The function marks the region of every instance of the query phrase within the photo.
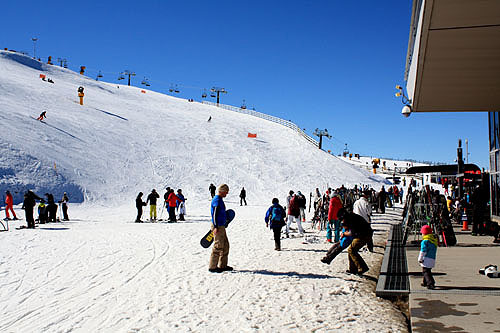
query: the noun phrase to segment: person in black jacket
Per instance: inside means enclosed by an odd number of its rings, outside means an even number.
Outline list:
[[[55,202],[53,195],[49,193],[45,193],[47,200],[48,221],[49,222],[56,222],[57,208],[58,208]]]
[[[153,189],[151,193],[148,195],[147,200],[146,202],[150,204],[150,219],[152,220],[156,220],[157,216],[156,207],[158,197],[159,199],[159,194],[157,193],[155,189]]]
[[[387,194],[383,185],[380,191],[377,196],[379,209],[381,214],[385,213],[385,206],[387,199]]]
[[[36,200],[41,200],[41,198],[39,197],[34,193],[30,190],[28,190],[24,195],[24,200],[22,208],[25,210],[25,216],[27,224],[27,228],[31,228],[34,229],[35,227],[35,223],[33,215],[33,211],[36,204]]]
[[[142,201],[143,192],[139,192],[138,197],[137,195],[136,199],[137,217],[135,222],[140,223],[144,222],[141,220],[143,211],[143,206],[146,206],[146,203]]]
[[[246,199],[246,191],[243,187],[240,193],[240,205],[241,207],[244,201],[246,207],[247,204]]]
[[[343,221],[345,228],[349,230],[343,234],[346,236],[352,236],[353,240],[348,250],[349,260],[349,270],[345,271],[348,273],[361,275],[370,269],[359,254],[358,251],[372,239],[373,231],[369,223],[361,216],[354,213],[349,213],[345,208],[341,208],[337,213],[337,217],[342,221]]]
[[[216,190],[216,188],[214,184],[212,182],[209,187],[209,190],[212,198],[214,198]]]

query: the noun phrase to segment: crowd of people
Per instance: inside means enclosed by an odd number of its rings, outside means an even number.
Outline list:
[[[154,188],[147,197],[145,202],[142,198],[144,192],[139,192],[136,199],[137,216],[135,222],[140,223],[145,222],[142,220],[143,208],[149,204],[150,208],[150,222],[154,222],[162,219],[162,215],[165,208],[168,214],[167,222],[171,222],[184,221],[186,212],[185,203],[186,199],[182,193],[182,189],[178,189],[176,194],[174,189],[166,186],[166,191],[163,197],[164,199],[160,214],[160,219],[158,219],[157,208],[157,203],[160,196]],[[180,215],[177,219],[176,211]]]
[[[58,206],[55,201],[53,194],[49,193],[45,193],[43,199],[32,191],[29,190],[24,193],[24,198],[22,208],[24,210],[26,223],[27,223],[26,228],[33,229],[35,228],[35,222],[42,224],[59,221],[61,218],[57,218]],[[18,219],[13,208],[13,197],[10,191],[8,189],[5,194],[5,200],[6,220],[16,220]],[[58,202],[61,208],[63,217],[62,220],[69,221],[68,210],[69,198],[66,192],[64,192],[63,196]],[[34,214],[38,202],[37,212],[39,216],[35,219]],[[9,212],[14,216],[11,219]]]

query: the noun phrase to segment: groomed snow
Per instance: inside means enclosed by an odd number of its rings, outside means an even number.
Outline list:
[[[317,187],[369,184],[378,189],[383,180],[315,148],[291,130],[269,121],[148,91],[141,93],[141,89],[95,81],[65,69],[42,64],[15,53],[0,51],[0,189],[14,191],[18,203],[24,190],[31,188],[40,195],[50,190],[58,197],[66,190],[73,201],[84,202],[70,206],[70,222],[42,225],[35,230],[15,230],[25,221],[13,222],[9,232],[0,233],[0,332],[136,332],[211,331],[234,332],[333,331],[340,330],[382,332],[406,331],[405,319],[390,302],[375,297],[373,280],[343,274],[347,266],[346,253],[341,254],[329,267],[319,261],[327,247],[323,234],[310,230],[309,237],[318,236],[319,243],[302,244],[300,237],[283,241],[283,252],[273,252],[272,233],[264,227],[263,216],[274,195],[282,201],[290,188],[307,194]],[[199,247],[199,240],[209,227],[209,202],[208,185],[227,182],[231,189],[226,201],[228,208],[236,209],[237,217],[228,231],[231,247],[229,262],[237,271],[214,275],[207,271],[210,250]],[[147,195],[153,187],[162,194],[166,185],[182,189],[187,198],[187,221],[183,223],[135,224],[134,196],[141,190]],[[377,244],[384,244],[388,225],[398,218],[385,215],[376,218]],[[383,249],[378,248],[375,254],[362,254],[373,269],[367,274],[375,280]],[[249,206],[239,207],[238,194],[243,185],[247,189]],[[77,87],[85,86],[85,106],[77,105]],[[42,110],[48,110],[46,124],[34,120]],[[38,79],[41,72],[54,80],[54,85]],[[248,132],[259,134],[257,139],[246,138]]]

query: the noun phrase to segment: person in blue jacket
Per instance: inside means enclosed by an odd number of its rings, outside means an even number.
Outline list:
[[[281,238],[281,230],[284,225],[285,227],[285,221],[286,213],[283,207],[279,204],[279,200],[276,198],[272,198],[272,206],[267,210],[265,218],[266,227],[270,227],[273,231],[275,244],[275,250],[280,252],[281,248],[280,240]]]
[[[226,208],[223,200],[227,195],[229,191],[228,185],[223,184],[218,187],[218,194],[212,199],[211,208],[212,224],[211,228],[214,235],[214,242],[209,263],[209,271],[211,272],[220,273],[226,271],[233,271],[232,267],[227,265],[229,250],[229,243],[226,232]]]
[[[348,231],[348,230],[344,223],[342,226],[343,228],[340,234],[340,239],[339,241],[334,243],[327,252],[325,256],[321,260],[321,262],[328,264],[330,264],[335,258],[339,254],[351,244],[353,240],[353,236],[351,235],[347,235]]]
[[[183,190],[179,189],[177,191],[177,196],[179,200],[177,200],[177,206],[179,214],[179,221],[185,221],[184,214],[185,216],[185,201],[186,199],[182,193],[182,191]]]
[[[432,274],[431,270],[435,265],[436,255],[438,243],[437,237],[433,234],[432,229],[429,225],[425,225],[421,228],[421,232],[423,236],[423,240],[421,242],[421,249],[418,257],[418,261],[423,269],[423,281],[421,285],[430,289],[435,289],[435,281]]]

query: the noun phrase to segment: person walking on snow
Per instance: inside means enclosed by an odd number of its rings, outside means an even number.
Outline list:
[[[247,204],[246,199],[246,191],[243,187],[240,193],[240,205],[241,207],[244,201],[246,207]]]
[[[267,210],[265,218],[266,227],[270,227],[273,231],[275,244],[275,250],[280,252],[281,248],[280,240],[281,238],[281,230],[285,223],[285,219],[286,213],[282,206],[279,204],[279,200],[276,198],[272,198],[272,206]]]
[[[332,228],[334,231],[334,242],[338,242],[340,238],[340,221],[337,215],[338,211],[343,207],[343,205],[339,195],[335,191],[332,196],[329,203],[328,212],[328,216],[327,231],[326,236],[327,240],[325,241],[332,243]]]
[[[356,201],[353,206],[353,213],[354,213],[361,216],[365,219],[365,221],[371,224],[371,218],[372,212],[371,205],[368,201],[368,197],[370,196],[370,192],[368,191],[364,191],[361,197],[357,200]],[[370,252],[373,252],[373,239],[372,239],[367,243],[367,247]]]
[[[143,192],[139,192],[138,197],[137,195],[136,199],[137,217],[135,221],[135,222],[140,223],[144,222],[141,220],[143,211],[143,207],[146,206],[146,203],[142,201]]]
[[[209,190],[212,198],[214,198],[216,190],[216,188],[214,184],[212,182],[209,187]]]
[[[226,232],[226,208],[223,200],[227,195],[229,191],[228,185],[223,184],[218,187],[218,194],[213,197],[211,204],[211,210],[212,224],[211,228],[214,235],[214,242],[209,262],[209,272],[220,273],[226,271],[233,271],[232,267],[227,265],[228,261],[229,247],[229,243]]]
[[[297,197],[299,208],[300,213],[299,218],[302,222],[305,222],[305,212],[307,204],[306,198],[300,191],[297,192]]]
[[[157,216],[156,206],[157,202],[158,197],[159,199],[159,194],[157,193],[155,189],[154,188],[150,194],[149,194],[147,198],[146,203],[149,203],[150,207],[150,220],[156,220]]]
[[[43,111],[39,116],[37,119],[37,120],[42,121],[46,118],[46,111]]]
[[[9,190],[6,191],[5,203],[6,207],[5,208],[6,215],[6,219],[10,220],[9,211],[9,210],[11,211],[13,216],[13,220],[17,220],[17,217],[14,211],[13,206],[13,197]]]
[[[286,236],[289,237],[290,227],[291,223],[295,220],[297,224],[300,235],[302,236],[304,235],[304,231],[301,224],[300,217],[300,209],[296,194],[291,198],[287,213],[288,215],[288,221],[286,227]]]

